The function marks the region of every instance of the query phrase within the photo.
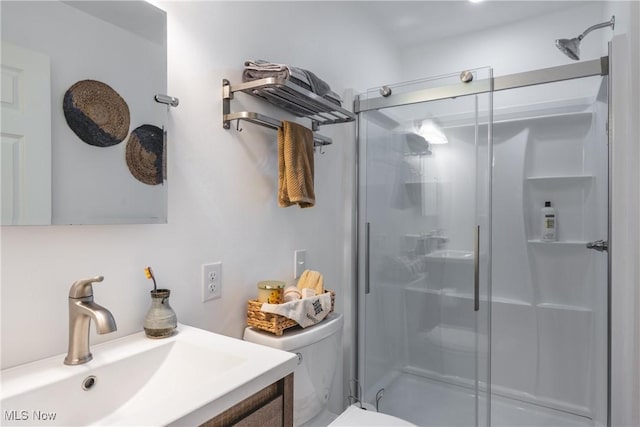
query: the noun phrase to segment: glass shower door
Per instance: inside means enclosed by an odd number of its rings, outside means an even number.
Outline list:
[[[458,74],[391,87],[388,108],[377,89],[361,95],[360,99],[379,99],[382,107],[362,112],[359,120],[360,210],[360,232],[359,340],[358,373],[365,401],[387,413],[422,426],[458,425],[488,425],[489,421],[490,293],[489,283],[491,144],[491,92],[416,102],[412,94],[429,95],[431,89],[453,87],[486,83],[491,77],[491,69],[472,70],[474,83],[462,83]],[[393,102],[394,96],[411,102],[399,105]]]

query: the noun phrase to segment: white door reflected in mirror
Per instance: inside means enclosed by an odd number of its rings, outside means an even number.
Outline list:
[[[50,61],[47,55],[3,42],[0,70],[2,88],[1,93],[1,165],[1,225],[46,225],[51,223],[51,116]]]

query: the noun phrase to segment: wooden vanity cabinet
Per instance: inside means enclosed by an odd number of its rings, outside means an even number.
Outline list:
[[[205,422],[199,427],[225,427],[229,426],[240,427],[293,427],[293,372],[286,377],[268,386],[210,420]]]

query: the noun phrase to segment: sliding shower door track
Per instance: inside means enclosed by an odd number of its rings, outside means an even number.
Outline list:
[[[609,74],[609,57],[605,56],[598,59],[565,65],[502,76],[493,78],[415,91],[368,99],[361,99],[357,96],[354,102],[354,112],[357,113],[399,106],[457,97],[504,90],[581,78],[595,76],[604,76]]]

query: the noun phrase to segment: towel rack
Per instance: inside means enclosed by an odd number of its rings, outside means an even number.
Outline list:
[[[316,131],[320,125],[350,122],[355,120],[355,114],[285,79],[273,77],[232,85],[229,80],[223,78],[223,125],[224,129],[230,129],[232,120],[243,120],[266,127],[276,129],[281,126],[281,121],[255,112],[241,112],[231,113],[231,107],[230,102],[236,92],[242,92],[267,101],[299,117],[304,117],[310,119],[312,123],[312,130]],[[314,133],[314,146],[327,145],[332,143],[330,138]]]
[[[225,116],[228,121],[241,120],[247,121],[249,122],[276,130],[282,126],[282,122],[281,121],[259,113],[242,111],[244,112],[240,112],[230,113]],[[332,139],[328,137],[315,133],[313,135],[314,147],[328,145],[332,144]]]

